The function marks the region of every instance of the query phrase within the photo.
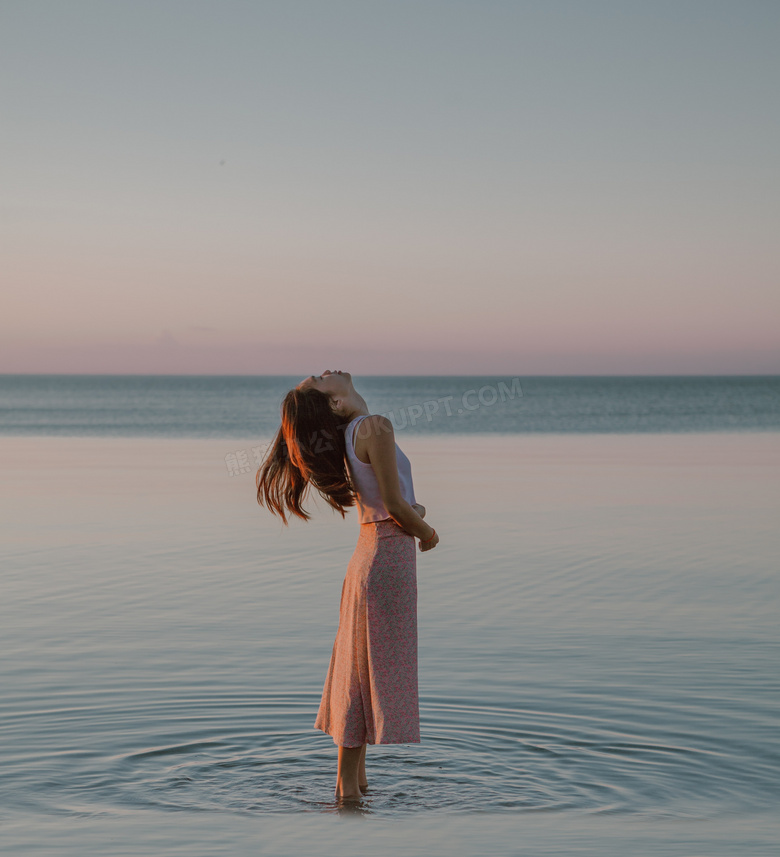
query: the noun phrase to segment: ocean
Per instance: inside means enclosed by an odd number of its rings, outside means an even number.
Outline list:
[[[372,411],[388,415],[397,431],[412,434],[708,432],[713,431],[777,431],[780,427],[780,376],[690,376],[528,377],[508,376],[447,376],[425,377],[392,376],[354,377],[354,381]],[[0,375],[0,434],[61,436],[268,437],[279,427],[279,405],[285,393],[302,379],[298,376]]]
[[[442,540],[436,550],[418,554],[421,744],[368,747],[369,797],[349,813],[334,802],[335,744],[312,727],[337,625],[341,582],[358,534],[354,511],[344,519],[311,498],[312,521],[284,525],[256,503],[254,473],[278,424],[279,402],[298,377],[116,376],[0,376],[2,595],[0,602],[0,830],[8,854],[364,854],[770,855],[780,842],[780,629],[780,377],[354,377],[370,408],[393,419],[397,441],[411,460],[416,493]]]

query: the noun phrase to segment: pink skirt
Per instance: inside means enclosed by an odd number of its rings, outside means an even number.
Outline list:
[[[415,539],[392,520],[361,524],[357,545],[348,566],[341,595],[339,624],[317,718],[314,727],[332,736],[337,745],[351,747],[373,744],[420,743],[417,662],[417,596]]]

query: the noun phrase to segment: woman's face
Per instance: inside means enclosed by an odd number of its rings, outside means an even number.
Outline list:
[[[298,390],[311,389],[316,389],[320,390],[328,395],[333,399],[342,397],[349,394],[352,389],[352,377],[350,373],[339,371],[326,370],[320,375],[312,375],[305,378],[298,384]]]

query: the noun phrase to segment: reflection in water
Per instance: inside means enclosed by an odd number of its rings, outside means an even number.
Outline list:
[[[371,798],[367,796],[360,800],[353,800],[337,799],[333,805],[338,815],[345,817],[362,817],[371,814]]]

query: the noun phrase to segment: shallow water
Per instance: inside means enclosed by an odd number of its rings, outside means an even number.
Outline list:
[[[647,853],[763,853],[777,838],[780,756],[778,673],[780,434],[407,437],[401,444],[413,463],[416,493],[443,539],[439,549],[418,556],[422,744],[368,749],[371,793],[359,811],[381,829],[401,818],[425,853],[452,853],[459,845],[483,854],[515,842],[521,822],[536,853],[625,853],[626,842],[644,842]],[[218,853],[217,843],[258,853],[311,853],[338,810],[332,799],[336,750],[331,739],[312,728],[337,621],[341,580],[358,535],[354,512],[344,521],[320,507],[313,521],[284,527],[255,503],[253,471],[229,476],[224,457],[243,445],[235,440],[17,437],[2,439],[4,548],[0,681],[0,803],[4,828],[17,850],[69,845],[101,853],[101,831],[129,831],[136,814],[149,834],[135,833],[138,854],[181,848],[205,811],[212,822],[199,838],[202,853]],[[261,819],[268,838],[259,850],[251,820]],[[293,828],[301,814],[323,819]],[[174,824],[170,810],[194,821]]]

